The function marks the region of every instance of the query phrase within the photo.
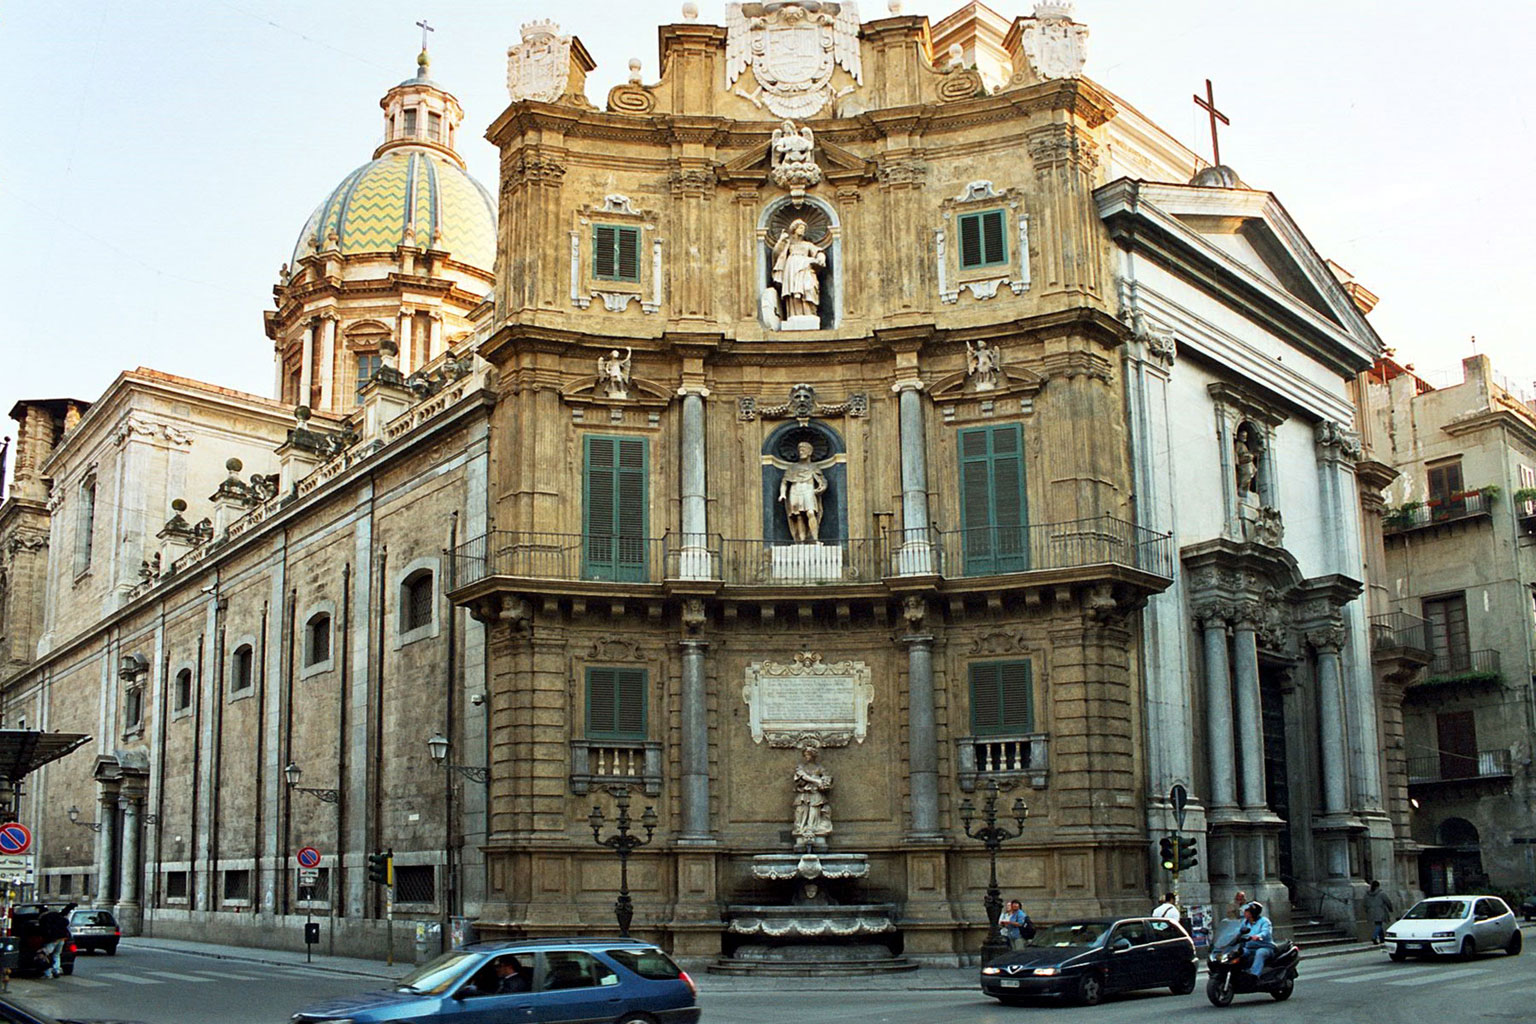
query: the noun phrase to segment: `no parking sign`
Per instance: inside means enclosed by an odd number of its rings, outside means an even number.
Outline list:
[[[321,854],[315,847],[306,846],[297,851],[296,856],[297,863],[301,868],[310,869],[318,867],[321,860]]]
[[[32,834],[26,826],[18,822],[10,822],[0,826],[0,854],[9,855],[24,854],[29,848],[32,841]]]

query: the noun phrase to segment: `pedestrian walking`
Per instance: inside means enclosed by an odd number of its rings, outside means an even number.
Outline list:
[[[1009,901],[999,919],[1000,931],[1012,950],[1022,950],[1028,939],[1033,937],[1035,930],[1027,915],[1022,909],[1021,902],[1016,899]]]
[[[41,951],[48,961],[48,967],[45,973],[45,977],[58,978],[62,973],[62,951],[70,936],[67,914],[75,908],[76,904],[72,903],[64,907],[63,911],[52,909],[46,911],[39,916],[38,923],[39,932],[43,940]]]
[[[1152,912],[1153,917],[1177,922],[1181,921],[1181,914],[1176,902],[1176,894],[1169,892],[1164,894],[1162,901]]]
[[[1378,945],[1382,944],[1386,925],[1393,915],[1393,905],[1386,893],[1382,891],[1378,880],[1372,880],[1363,901],[1366,914],[1372,925],[1372,943]]]

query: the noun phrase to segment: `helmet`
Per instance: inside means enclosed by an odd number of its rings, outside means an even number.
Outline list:
[[[1257,917],[1262,916],[1265,908],[1263,904],[1257,901],[1251,901],[1243,907],[1244,912],[1251,911]]]

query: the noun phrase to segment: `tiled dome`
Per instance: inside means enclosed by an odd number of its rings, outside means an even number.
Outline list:
[[[454,260],[488,270],[492,269],[496,247],[495,208],[491,194],[450,158],[426,148],[392,149],[347,175],[311,215],[297,240],[292,263],[315,249],[328,250],[330,235],[335,234],[335,247],[343,254],[388,253],[407,241],[407,228],[411,228],[415,247],[447,251]]]

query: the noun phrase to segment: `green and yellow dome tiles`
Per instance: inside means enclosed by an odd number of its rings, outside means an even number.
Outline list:
[[[450,159],[422,148],[389,151],[349,174],[312,213],[298,239],[293,262],[311,250],[312,243],[323,251],[333,231],[336,236],[335,247],[344,254],[388,253],[406,241],[406,228],[412,229],[415,246],[447,250],[455,260],[488,270],[493,266],[496,245],[495,209],[492,197],[477,181]]]

